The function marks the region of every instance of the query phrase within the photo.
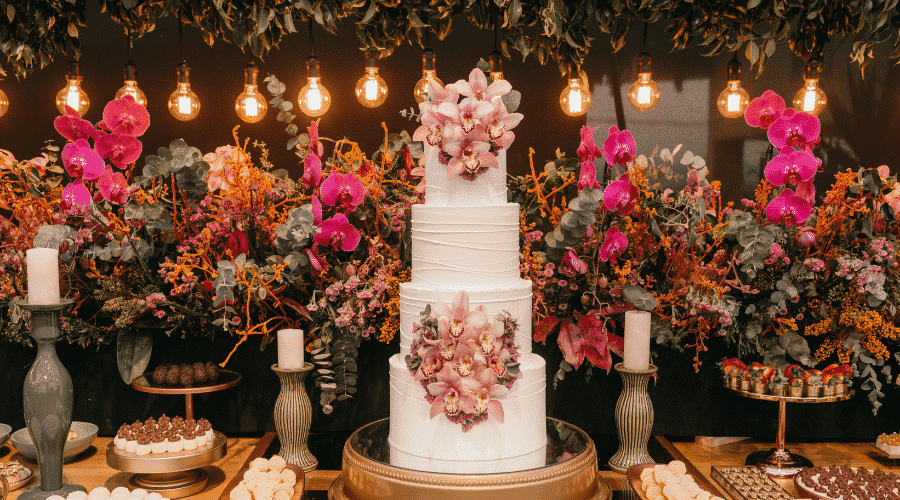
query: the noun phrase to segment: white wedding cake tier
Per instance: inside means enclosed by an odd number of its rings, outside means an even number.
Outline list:
[[[531,352],[532,282],[520,278],[519,213],[517,204],[507,202],[505,151],[500,151],[497,158],[499,168],[491,168],[472,181],[458,176],[448,179],[447,167],[438,161],[438,148],[426,144],[425,204],[412,206],[412,281],[400,285],[400,352],[390,359],[390,457],[392,465],[422,471],[472,474],[506,472],[538,468],[546,463],[545,361]],[[469,309],[482,307],[485,315],[492,319],[506,312],[519,324],[515,334],[520,373],[507,394],[499,398],[503,409],[503,422],[491,416],[465,429],[441,413],[431,418],[432,404],[426,399],[427,391],[410,372],[406,360],[416,336],[415,329],[426,306],[450,305],[461,291],[467,292]]]

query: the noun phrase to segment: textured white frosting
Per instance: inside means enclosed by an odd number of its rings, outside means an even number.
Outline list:
[[[431,206],[447,206],[466,207],[478,205],[497,205],[507,202],[507,191],[506,150],[500,151],[496,158],[499,168],[490,168],[473,181],[468,180],[458,175],[448,180],[447,167],[439,162],[438,157],[439,148],[432,146],[425,142],[425,204]]]
[[[545,361],[535,354],[519,355],[522,376],[514,384],[509,394],[502,399],[504,420],[502,424],[492,417],[473,426],[464,432],[461,425],[450,421],[443,413],[429,419],[431,405],[425,398],[425,389],[409,373],[403,353],[390,357],[390,426],[389,441],[392,465],[421,471],[463,473],[490,473],[526,470],[544,466],[546,459]]]

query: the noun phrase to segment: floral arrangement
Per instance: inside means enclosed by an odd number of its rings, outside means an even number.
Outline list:
[[[510,99],[505,102],[504,97],[510,95],[511,85],[505,80],[488,81],[482,69],[476,68],[470,72],[468,81],[460,80],[455,83],[442,86],[433,79],[429,80],[429,99],[419,104],[421,124],[414,133],[413,139],[439,148],[438,161],[447,167],[448,180],[457,175],[472,181],[490,168],[498,168],[496,157],[499,152],[508,148],[514,140],[515,136],[512,130],[523,118],[522,114],[507,111],[517,107],[517,97],[515,103]],[[465,97],[459,102],[460,95]]]
[[[406,363],[415,380],[420,382],[426,390],[426,398],[432,405],[430,413],[431,419],[443,412],[450,421],[461,424],[464,431],[491,416],[502,423],[504,416],[501,400],[509,392],[519,375],[518,348],[515,343],[515,334],[518,327],[515,319],[505,312],[489,322],[482,305],[470,310],[468,296],[465,291],[459,291],[450,307],[442,304],[433,311],[430,305],[422,312],[420,322],[413,327],[414,338]]]
[[[523,271],[535,284],[535,340],[544,342],[554,334],[564,357],[556,376],[557,381],[589,359],[588,377],[593,366],[609,370],[620,345],[624,310],[637,309],[653,311],[652,333],[656,345],[694,350],[694,366],[699,371],[709,342],[720,338],[734,346],[739,356],[759,356],[763,365],[780,369],[793,362],[810,369],[835,362],[849,365],[877,412],[883,382],[892,380],[900,331],[900,281],[897,236],[900,230],[896,215],[900,205],[900,184],[886,166],[837,173],[830,189],[817,198],[813,182],[823,163],[816,155],[821,127],[816,116],[786,108],[783,98],[770,91],[753,100],[744,117],[748,125],[765,130],[771,144],[765,158],[765,172],[752,199],[723,204],[718,181],[706,181],[706,161],[689,151],[679,154],[680,148],[655,150],[649,156],[637,155],[637,146],[629,131],[611,127],[601,147],[594,142],[595,129],[583,127],[576,159],[559,156],[540,172],[518,177],[511,182],[512,198],[523,206]],[[577,187],[578,195],[568,201],[564,194],[569,187]]]

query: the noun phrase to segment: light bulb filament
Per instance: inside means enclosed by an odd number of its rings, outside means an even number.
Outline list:
[[[322,108],[322,95],[317,85],[311,87],[307,95],[308,99],[308,106],[311,110],[316,111]]]
[[[378,82],[373,78],[368,78],[365,83],[365,99],[371,101],[376,100],[378,96]]]
[[[66,98],[66,105],[72,108],[77,110],[80,108],[79,103],[79,93],[77,87],[70,86]]]
[[[581,95],[578,89],[570,89],[569,94],[568,103],[569,113],[575,114],[579,114],[582,112],[582,108]]]
[[[804,95],[803,104],[803,111],[807,112],[811,112],[815,109],[816,101],[816,93],[814,87],[813,89],[807,88]]]
[[[733,93],[728,95],[727,108],[729,112],[738,112],[741,106],[740,105],[741,97],[738,93]]]
[[[189,96],[178,96],[178,108],[179,112],[186,115],[190,114],[191,108],[191,100]]]
[[[248,97],[245,101],[245,111],[247,115],[253,117],[257,116],[258,112],[258,106],[256,100],[252,98]]]
[[[649,104],[651,101],[651,88],[645,85],[638,88],[638,103],[643,104]]]

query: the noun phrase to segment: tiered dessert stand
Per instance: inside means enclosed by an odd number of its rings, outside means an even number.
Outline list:
[[[855,394],[853,390],[848,390],[843,395],[807,397],[780,396],[751,392],[724,386],[727,389],[747,398],[769,401],[778,401],[778,427],[776,437],[776,447],[770,450],[751,453],[746,460],[746,464],[755,465],[772,477],[792,477],[804,469],[813,466],[812,462],[805,457],[792,453],[785,448],[786,410],[786,403],[825,403],[842,401],[852,398]]]
[[[236,386],[240,381],[243,376],[233,371],[221,369],[219,377],[216,381],[210,381],[202,383],[196,383],[191,386],[174,386],[154,384],[152,380],[152,372],[137,377],[132,383],[132,387],[137,390],[143,392],[156,394],[185,395],[185,419],[190,419],[194,418],[193,404],[193,394],[216,392]]]
[[[181,498],[195,494],[203,490],[207,485],[208,475],[203,466],[210,465],[224,457],[227,450],[227,438],[222,434],[214,431],[214,438],[204,446],[193,450],[173,453],[151,454],[141,456],[118,449],[112,441],[107,447],[107,464],[117,470],[134,473],[129,482],[134,488],[143,488],[150,492],[156,492],[168,498]]]
[[[548,499],[610,500],[611,488],[598,476],[597,453],[592,440],[581,430],[569,424],[547,417],[548,444],[545,464],[541,467],[529,470],[500,473],[473,474],[436,473],[406,469],[391,465],[388,441],[389,419],[378,420],[357,430],[348,440],[344,448],[342,473],[331,486],[328,493],[329,500],[372,500],[388,498],[413,498],[417,500]]]

